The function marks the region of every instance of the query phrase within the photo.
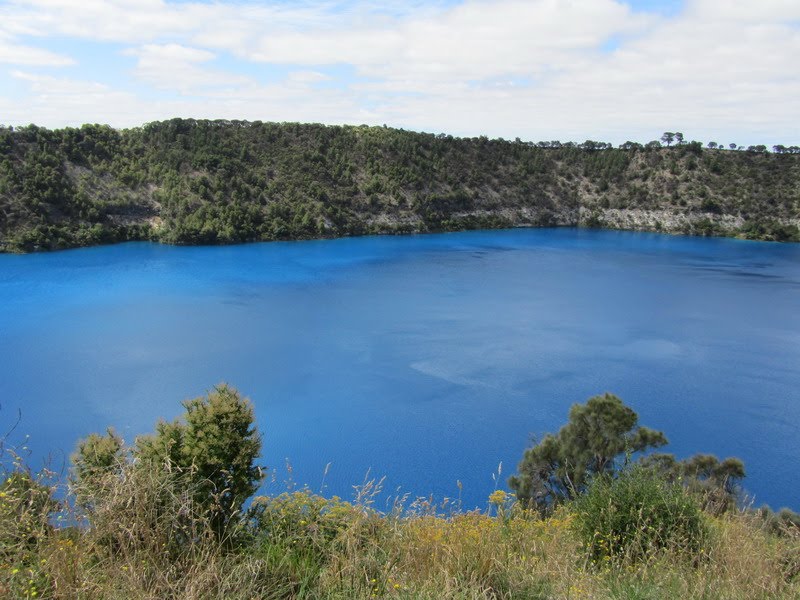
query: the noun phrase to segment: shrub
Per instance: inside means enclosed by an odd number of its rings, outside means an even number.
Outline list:
[[[132,451],[125,448],[121,439],[110,429],[105,436],[93,434],[80,442],[73,458],[73,491],[82,506],[96,513],[101,504],[113,501],[121,479],[132,477],[137,470],[156,475],[162,473],[171,486],[177,486],[190,495],[193,509],[206,517],[219,537],[225,537],[231,524],[238,524],[242,506],[258,487],[262,477],[262,469],[254,463],[261,450],[261,439],[256,428],[252,404],[232,387],[222,384],[215,387],[207,396],[185,401],[183,405],[186,411],[181,420],[157,423],[155,434],[139,436]]]
[[[735,509],[742,494],[741,481],[746,475],[743,462],[739,458],[729,457],[722,460],[713,455],[700,453],[678,462],[672,454],[652,453],[639,461],[642,466],[652,470],[658,476],[670,482],[679,482],[696,498],[704,511],[714,515],[719,515]]]
[[[330,551],[332,544],[339,535],[356,525],[364,516],[357,507],[336,497],[330,500],[307,491],[284,493],[274,497],[262,496],[255,498],[249,512],[250,521],[255,532],[271,544],[294,545],[312,549],[322,555]]]
[[[652,472],[639,466],[634,466],[621,472],[617,478],[606,475],[595,477],[586,493],[574,501],[576,513],[576,527],[593,561],[600,562],[620,558],[636,561],[647,557],[660,550],[676,551],[680,553],[697,554],[701,549],[705,533],[700,509],[696,501],[678,484],[666,482]]]
[[[782,508],[776,513],[767,506],[763,506],[755,512],[761,519],[766,530],[774,535],[789,537],[800,537],[800,513],[795,512],[787,508]]]
[[[186,401],[182,404],[186,410],[182,420],[158,423],[155,434],[137,438],[135,456],[147,468],[159,468],[169,464],[184,473],[189,473],[194,485],[195,503],[208,508],[214,528],[222,535],[230,522],[237,515],[243,504],[257,489],[263,476],[262,469],[254,463],[260,453],[261,440],[255,425],[252,404],[235,389],[223,383],[215,387],[207,396]]]
[[[87,523],[91,527],[97,544],[97,554],[111,553],[116,561],[135,564],[143,557],[157,556],[170,563],[181,563],[197,557],[200,549],[206,550],[217,542],[208,508],[195,500],[201,483],[193,479],[191,473],[181,473],[174,469],[144,469],[133,463],[122,465],[118,474],[109,472],[91,482],[92,488],[105,490],[101,501],[94,504]],[[79,484],[72,489],[77,496],[83,493]]]
[[[116,480],[125,464],[125,451],[123,439],[117,435],[112,428],[108,428],[105,436],[94,433],[79,441],[77,448],[71,459],[73,466],[71,480],[75,488],[76,493],[81,492],[77,499],[84,508],[92,510],[94,504],[110,493],[110,489],[104,489],[106,485],[115,485]]]
[[[249,511],[252,539],[250,547],[253,556],[263,560],[275,586],[286,592],[286,597],[313,597],[313,590],[318,589],[322,578],[326,578],[326,585],[343,588],[347,597],[359,597],[364,588],[376,589],[385,583],[384,568],[387,559],[383,544],[388,532],[388,519],[363,504],[345,502],[336,497],[329,499],[313,494],[308,489],[269,497],[255,497]]]

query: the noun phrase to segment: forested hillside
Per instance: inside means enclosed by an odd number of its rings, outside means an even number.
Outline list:
[[[800,241],[800,153],[777,145],[774,153],[761,146],[740,149],[704,148],[700,142],[625,144],[618,148],[592,140],[581,144],[550,142],[533,143],[417,133],[383,127],[339,126],[175,119],[121,131],[99,125],[52,130],[36,127],[0,128],[0,251],[30,251],[146,239],[178,244],[198,244],[519,226],[587,226]]]

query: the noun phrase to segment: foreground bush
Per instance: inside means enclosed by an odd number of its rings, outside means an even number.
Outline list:
[[[637,561],[665,550],[688,556],[699,556],[705,535],[701,511],[696,500],[680,485],[666,482],[651,471],[639,466],[624,470],[618,477],[597,476],[585,494],[574,502],[577,528],[592,560],[596,562],[618,558]]]
[[[255,462],[261,450],[261,439],[256,428],[252,404],[234,388],[222,383],[210,391],[208,395],[183,402],[186,411],[182,417],[172,422],[159,421],[154,434],[140,436],[132,449],[125,448],[121,439],[110,430],[103,436],[93,434],[80,442],[73,458],[76,492],[82,504],[89,508],[104,504],[115,491],[115,480],[126,477],[138,469],[150,474],[162,474],[191,496],[192,504],[207,516],[219,538],[227,536],[229,525],[235,524],[243,505],[256,491],[263,476],[262,470]]]

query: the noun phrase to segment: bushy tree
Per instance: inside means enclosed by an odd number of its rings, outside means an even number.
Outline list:
[[[214,388],[207,396],[185,401],[183,405],[186,411],[182,419],[170,423],[162,422],[157,425],[155,434],[137,438],[135,456],[144,466],[173,468],[191,475],[190,479],[199,485],[194,487],[195,500],[199,505],[208,507],[215,528],[221,532],[247,499],[256,491],[262,478],[262,469],[254,463],[261,451],[261,440],[254,423],[254,415],[251,403],[232,387],[222,384]]]
[[[663,433],[638,425],[638,414],[611,393],[591,397],[585,404],[574,404],[570,410],[569,421],[556,435],[548,434],[539,443],[525,451],[516,475],[510,478],[509,484],[523,504],[543,510],[548,510],[561,501],[572,498],[584,490],[590,475],[614,472],[619,466],[622,457],[666,444],[667,440]]]
[[[186,411],[182,417],[172,422],[159,421],[154,434],[139,436],[131,453],[126,450],[121,439],[111,429],[104,435],[92,434],[80,442],[73,458],[73,482],[78,499],[86,508],[94,509],[107,500],[116,501],[112,496],[120,481],[136,470],[162,473],[173,480],[173,487],[182,486],[191,497],[196,510],[208,518],[217,533],[222,535],[243,504],[256,490],[262,478],[262,469],[254,463],[261,451],[261,440],[256,428],[252,404],[234,388],[222,383],[206,396],[184,401]]]
[[[743,462],[739,458],[729,457],[722,460],[711,454],[697,454],[687,459],[679,461],[671,454],[656,453],[642,458],[640,462],[643,466],[652,470],[666,480],[682,483],[688,491],[698,496],[705,510],[717,514],[724,512],[735,507],[741,493],[741,482],[746,475]]]

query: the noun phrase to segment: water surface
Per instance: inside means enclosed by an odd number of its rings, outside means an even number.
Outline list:
[[[682,457],[701,451],[742,457],[749,472],[746,485],[759,503],[800,508],[800,483],[795,475],[800,449],[800,245],[555,228],[208,247],[176,247],[139,243],[26,256],[0,255],[0,428],[5,432],[22,412],[14,441],[26,434],[36,462],[46,455],[59,467],[80,437],[112,424],[127,440],[151,430],[156,419],[178,416],[182,399],[199,395],[218,382],[230,382],[253,400],[264,441],[264,463],[278,471],[272,491],[283,489],[288,458],[294,482],[348,497],[365,476],[386,476],[386,489],[414,495],[461,496],[466,506],[483,505],[502,462],[501,484],[510,475],[529,440],[564,424],[570,405],[607,390],[616,393],[639,413],[643,424],[665,431],[671,442],[667,449]]]

